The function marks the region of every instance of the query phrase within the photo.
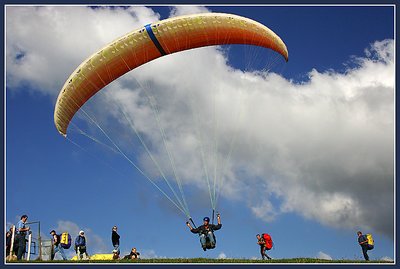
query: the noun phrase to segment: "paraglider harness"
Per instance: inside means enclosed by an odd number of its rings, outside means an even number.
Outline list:
[[[209,237],[207,236],[210,231],[212,235],[216,246],[216,238],[214,232],[214,230],[210,227],[209,226],[209,230],[204,230],[200,233],[199,234],[199,238],[202,234],[206,235],[206,247],[207,249],[211,249],[212,248]],[[194,222],[192,218],[189,218],[189,221],[193,224],[194,228],[198,228],[197,227]],[[212,221],[211,225],[215,224],[214,223],[214,216],[215,212],[213,209],[212,216]],[[218,216],[218,213],[217,214]]]

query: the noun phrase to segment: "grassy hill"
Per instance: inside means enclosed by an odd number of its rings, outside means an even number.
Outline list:
[[[31,261],[27,263],[150,263],[156,264],[173,263],[229,263],[234,264],[247,263],[251,264],[252,263],[269,263],[267,264],[274,263],[390,263],[394,264],[394,262],[378,260],[372,261],[367,262],[363,260],[327,260],[312,258],[302,258],[280,259],[265,260],[237,259],[218,259],[196,258],[166,258],[162,259],[142,259],[134,261],[128,260],[98,260],[76,261],[69,260],[67,261]],[[18,263],[16,260],[11,263]],[[26,264],[26,261],[20,261]]]

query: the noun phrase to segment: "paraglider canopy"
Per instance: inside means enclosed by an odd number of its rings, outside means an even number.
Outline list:
[[[81,63],[64,84],[60,92],[55,106],[54,119],[56,127],[60,134],[66,136],[69,124],[76,113],[91,97],[111,82],[131,70],[137,67],[162,56],[185,50],[207,46],[230,44],[245,44],[263,47],[271,49],[282,55],[288,61],[288,50],[280,37],[267,27],[253,20],[236,15],[220,13],[202,13],[171,18],[147,25],[133,31],[110,43]]]

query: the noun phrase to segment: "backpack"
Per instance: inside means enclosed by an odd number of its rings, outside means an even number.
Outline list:
[[[272,249],[273,245],[273,243],[272,239],[270,235],[266,233],[263,233],[262,235],[263,239],[264,237],[266,250],[268,250]]]
[[[372,235],[373,234],[366,234],[366,237],[368,241],[367,245],[369,250],[373,249],[374,247],[374,241]]]
[[[71,235],[67,232],[65,232],[60,235],[60,243],[61,247],[65,249],[69,249],[71,247],[72,241]]]

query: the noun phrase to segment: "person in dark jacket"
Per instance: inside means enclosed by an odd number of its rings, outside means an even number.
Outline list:
[[[78,260],[84,259],[88,259],[89,257],[89,256],[86,249],[86,239],[84,235],[84,231],[81,230],[75,240],[75,246],[74,248],[77,255]]]
[[[369,257],[367,253],[368,249],[369,251],[368,244],[368,240],[366,235],[363,235],[361,231],[359,231],[357,232],[358,238],[358,242],[362,249],[362,252],[364,257],[366,261],[369,261]]]
[[[257,243],[260,247],[260,251],[262,258],[262,260],[264,260],[266,256],[270,261],[271,257],[269,257],[266,253],[266,243],[264,238],[259,234],[256,235],[257,241]]]
[[[11,251],[12,233],[12,226],[9,230],[8,232],[7,230],[6,237],[6,257],[10,255]]]
[[[187,225],[192,233],[199,234],[200,236],[200,240],[203,250],[206,251],[206,249],[214,249],[216,245],[216,239],[214,233],[214,231],[219,230],[222,226],[220,216],[220,214],[217,214],[218,225],[211,224],[209,223],[210,219],[206,216],[203,220],[203,225],[200,226],[196,228],[193,228],[189,222],[186,222]]]
[[[54,260],[55,256],[55,255],[58,251],[61,255],[63,259],[63,260],[67,260],[67,258],[64,252],[63,248],[60,244],[61,239],[60,235],[57,234],[55,230],[52,230],[50,233],[52,237],[52,247],[51,256],[51,260]]]
[[[117,232],[117,226],[113,226],[112,231],[112,238],[111,236],[113,247],[114,247],[113,251],[114,257],[113,255],[113,259],[118,259],[120,254],[120,248],[119,250],[120,240],[120,236]]]
[[[124,256],[124,259],[128,259],[133,260],[139,259],[140,253],[136,251],[138,250],[134,247],[134,249],[133,247],[129,255]]]

